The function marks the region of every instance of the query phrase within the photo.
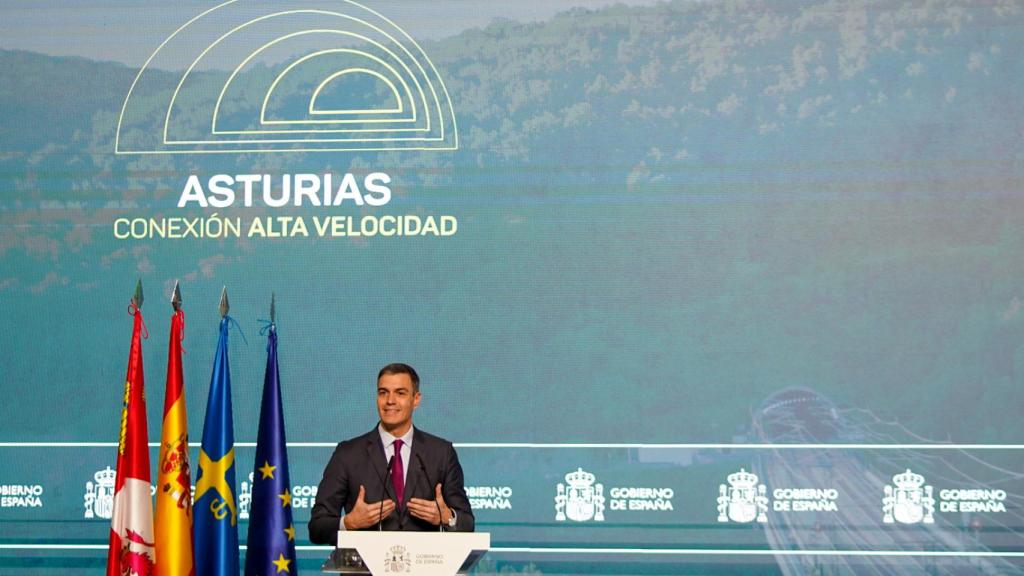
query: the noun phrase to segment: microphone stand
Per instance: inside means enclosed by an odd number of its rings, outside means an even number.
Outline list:
[[[425,480],[428,484],[428,494],[432,492],[434,484],[430,482],[429,476],[425,465],[419,453],[417,453],[416,456]],[[435,497],[434,501],[438,511],[439,517],[439,532],[444,532],[444,522],[443,515],[441,511],[439,503]]]
[[[387,486],[394,459],[394,456],[389,458],[385,474],[382,480],[382,485],[385,497],[391,498]],[[379,532],[382,532],[384,498],[382,498],[380,502],[378,528]]]

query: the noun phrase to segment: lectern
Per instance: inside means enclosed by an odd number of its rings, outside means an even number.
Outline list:
[[[395,531],[383,532],[361,531],[340,531],[338,541],[338,547],[322,565],[322,572],[355,575],[450,576],[467,573],[487,551],[490,545],[490,533],[442,532],[411,532]]]

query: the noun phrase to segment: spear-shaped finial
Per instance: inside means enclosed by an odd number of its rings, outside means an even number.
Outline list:
[[[139,278],[136,285],[135,292],[132,298],[132,302],[136,308],[141,309],[144,299],[142,286],[141,282],[141,278]]]
[[[276,314],[275,295],[272,291],[272,295],[270,309],[270,320],[272,324],[276,322]]]
[[[182,303],[182,300],[179,286],[179,282],[176,280],[173,291],[171,300],[170,302],[174,311],[176,312],[179,311]]]
[[[222,290],[222,293],[219,308],[221,316],[223,317],[227,316],[230,307],[229,306],[228,298],[225,285]]]

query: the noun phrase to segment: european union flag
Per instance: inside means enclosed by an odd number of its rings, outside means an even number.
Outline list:
[[[227,315],[221,319],[219,339],[213,369],[203,432],[194,502],[194,547],[196,576],[237,576],[239,572],[239,550],[238,541],[232,407],[230,387],[230,373],[228,359],[228,329],[233,320]]]
[[[271,323],[268,327],[268,353],[258,433],[245,569],[246,576],[289,575],[297,574],[295,554],[295,531],[293,523],[284,423],[279,380],[276,326]]]

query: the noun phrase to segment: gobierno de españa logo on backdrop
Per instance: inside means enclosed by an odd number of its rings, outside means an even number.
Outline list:
[[[643,486],[615,485],[607,490],[607,498],[604,483],[598,481],[597,475],[578,466],[575,471],[570,471],[564,475],[564,482],[560,482],[555,486],[555,522],[603,522],[606,518],[606,510],[616,514],[651,514],[660,515],[674,512],[675,490],[668,486]]]

